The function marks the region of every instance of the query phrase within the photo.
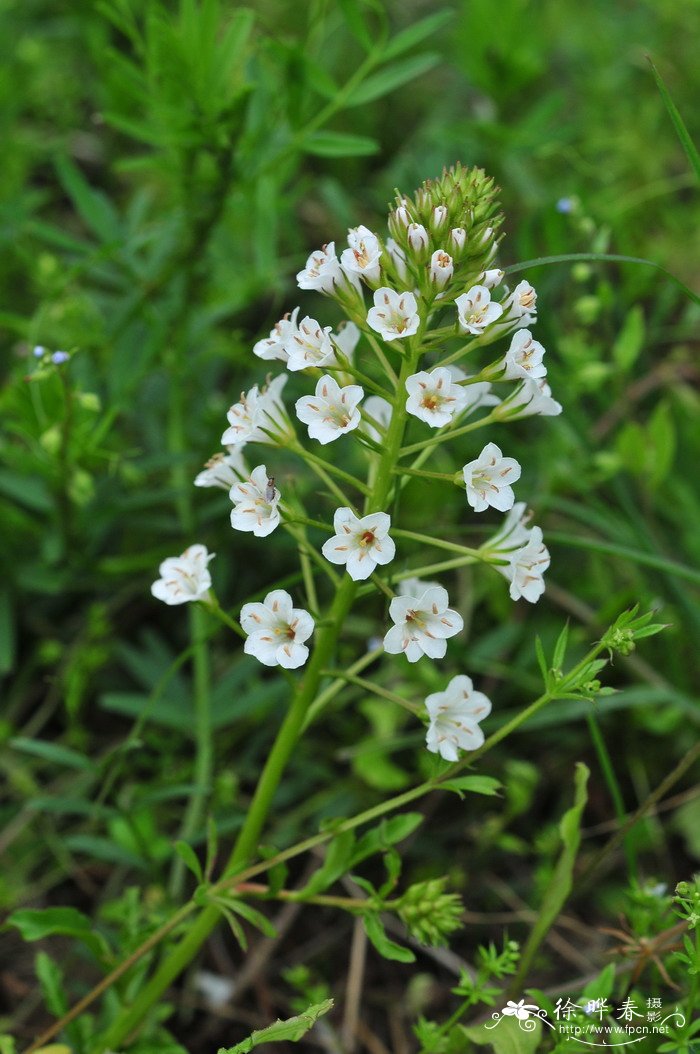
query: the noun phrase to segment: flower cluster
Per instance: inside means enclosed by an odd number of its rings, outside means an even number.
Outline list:
[[[389,656],[403,654],[409,662],[444,659],[450,639],[463,631],[463,620],[441,584],[384,572],[405,538],[432,540],[401,530],[394,522],[402,488],[416,476],[440,476],[421,467],[442,444],[489,425],[535,415],[552,416],[562,412],[547,383],[546,352],[530,331],[537,320],[537,293],[526,279],[509,288],[496,262],[501,221],[494,184],[481,170],[457,166],[421,186],[412,198],[399,194],[389,216],[386,237],[363,225],[349,229],[345,248],[330,242],[311,254],[297,277],[298,288],[335,300],[344,317],[335,329],[294,307],[252,349],[256,356],[287,371],[253,386],[228,411],[228,427],[220,438],[225,451],[214,456],[194,480],[198,487],[220,487],[230,492],[232,528],[264,538],[280,526],[302,541],[309,559],[308,530],[323,526],[307,516],[295,489],[283,504],[270,463],[290,454],[301,457],[334,497],[333,525],[312,551],[314,565],[338,587],[338,567],[350,577],[350,603],[362,582],[367,592],[377,585],[390,599],[382,647]],[[453,545],[466,563],[479,560],[507,578],[511,599],[536,602],[542,594],[549,556],[540,527],[529,526],[525,503],[515,500],[521,477],[521,464],[491,440],[471,447],[471,457],[453,478],[466,494],[465,515],[506,514],[502,522],[477,550]],[[306,663],[315,620],[283,590],[272,590],[263,603],[245,604],[239,617],[248,652],[265,665],[293,669]],[[464,674],[425,700],[428,748],[450,762],[484,742],[479,725],[492,706]],[[153,593],[170,603],[207,599],[209,586],[206,549],[195,545],[177,560],[165,561]],[[366,483],[339,466],[339,457],[320,457],[323,447],[360,450],[367,461]],[[274,448],[264,463],[249,470],[242,453],[249,444]],[[289,414],[281,395],[292,373],[301,390]],[[479,364],[481,350],[502,341],[506,344],[492,361]],[[407,430],[415,431],[415,442],[404,444]]]

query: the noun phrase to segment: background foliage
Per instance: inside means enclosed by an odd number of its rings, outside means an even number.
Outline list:
[[[218,595],[232,604],[289,572],[294,549],[281,538],[269,547],[229,530],[226,497],[192,490],[191,479],[217,446],[227,406],[262,375],[250,347],[298,299],[293,277],[311,249],[359,223],[378,224],[396,185],[407,191],[457,159],[484,167],[500,183],[507,221],[502,263],[568,253],[623,253],[654,261],[697,289],[700,264],[697,185],[645,60],[650,53],[697,142],[697,2],[540,4],[518,0],[464,0],[450,6],[317,0],[301,7],[265,0],[244,8],[226,3],[44,2],[0,2],[0,126],[5,147],[0,181],[1,503],[0,657],[3,800],[0,812],[2,907],[74,905],[100,922],[113,947],[124,953],[159,919],[182,882],[171,848],[193,785],[188,623],[152,601],[147,590],[160,560],[196,539],[215,551]],[[584,760],[593,771],[581,853],[592,856],[620,812],[633,812],[696,741],[699,543],[697,305],[660,272],[640,264],[580,263],[526,269],[543,304],[537,334],[550,352],[552,386],[566,413],[543,429],[528,421],[509,440],[554,557],[548,592],[538,607],[512,606],[499,582],[462,572],[457,587],[468,630],[455,656],[495,701],[493,729],[537,692],[536,634],[550,651],[566,617],[579,650],[627,605],[656,606],[669,629],[612,669],[617,694],[599,702],[593,727],[586,704],[556,703],[489,758],[484,769],[504,782],[503,799],[429,799],[423,808],[436,817],[405,849],[413,879],[450,871],[473,919],[454,946],[467,963],[484,940],[525,936],[527,906],[538,904],[558,856],[557,825],[569,802],[574,764]],[[305,740],[283,790],[269,842],[279,845],[413,783],[424,762],[419,732],[358,690],[355,701]],[[641,822],[570,909],[584,938],[578,951],[562,936],[535,963],[539,986],[604,966],[606,939],[596,930],[630,909],[630,892],[652,879],[673,885],[690,874],[699,857],[700,806],[690,774],[663,815]],[[210,809],[223,839],[237,828],[285,698],[285,687],[216,633],[211,653],[216,739]],[[335,961],[352,925],[322,912],[276,947],[276,971],[291,969],[285,986],[231,1022],[211,1016],[195,990],[171,1028],[190,1050],[205,1050],[268,1020],[267,1008],[294,1012],[293,988],[321,999],[342,992],[343,968]],[[45,1021],[34,983],[34,948],[23,952],[15,929],[0,935],[10,968],[1,976],[9,1030],[27,1038]],[[391,1026],[410,1034],[410,1008],[440,1013],[451,983],[448,961],[427,959],[411,982],[405,1020]],[[386,987],[367,1011],[368,1026],[386,1036],[387,1002],[404,1000],[409,967],[369,966]],[[462,498],[419,483],[408,500],[463,535]],[[96,963],[73,948],[67,988],[72,1000],[96,979]],[[35,344],[72,352],[68,366],[38,366],[30,352]],[[207,967],[219,973],[239,955],[222,937],[208,952]],[[433,691],[434,671],[420,665],[396,676]],[[351,627],[353,650],[377,629],[360,611]],[[45,991],[57,991],[51,960],[38,958]],[[607,751],[615,777],[600,768]]]

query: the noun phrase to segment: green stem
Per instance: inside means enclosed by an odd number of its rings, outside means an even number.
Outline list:
[[[612,799],[616,816],[620,824],[623,824],[627,813],[619,783],[596,716],[589,712],[587,716],[587,721],[592,740],[604,778]],[[632,832],[628,832],[623,843],[629,878],[631,882],[635,882],[637,875],[636,857],[632,837]]]
[[[433,447],[447,441],[454,439],[478,429],[497,420],[497,416],[492,412],[487,415],[469,424],[456,429],[450,429],[445,432],[440,432],[434,436],[427,440],[407,446],[401,450],[400,455],[402,457],[409,454],[422,451]]]
[[[208,648],[203,643],[206,633],[206,611],[200,604],[193,604],[190,611],[190,632],[193,645],[195,734],[195,788],[189,799],[179,837],[187,843],[198,834],[201,828],[211,787],[213,766],[212,734],[210,704],[210,673]],[[185,875],[184,860],[177,854],[173,863],[169,887],[172,898],[176,901],[181,896]]]

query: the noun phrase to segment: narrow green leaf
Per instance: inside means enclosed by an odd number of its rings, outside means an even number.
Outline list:
[[[487,776],[477,775],[466,775],[466,776],[454,778],[440,783],[440,788],[456,792],[463,798],[465,792],[478,794],[488,796],[493,796],[497,795],[502,787],[501,781]]]
[[[347,103],[348,107],[362,105],[380,98],[386,95],[431,69],[439,62],[439,56],[433,53],[426,53],[410,57],[399,62],[388,65],[377,73],[364,80],[351,94]]]
[[[621,330],[611,349],[611,355],[614,362],[621,371],[626,372],[634,365],[644,345],[645,329],[645,324],[643,311],[640,305],[634,305],[628,313]]]
[[[234,912],[244,918],[252,925],[263,933],[266,937],[273,938],[277,936],[277,932],[275,928],[267,917],[247,902],[233,899],[228,903],[228,907]]]
[[[678,138],[698,179],[700,179],[700,154],[695,146],[684,122],[663,80],[651,58],[647,56],[655,82],[675,130]]]
[[[305,899],[310,896],[323,892],[329,887],[351,867],[355,845],[355,837],[354,832],[348,831],[340,834],[331,842],[323,864],[313,875],[305,887],[298,892],[299,899]]]
[[[78,910],[70,907],[59,907],[44,909],[21,909],[11,914],[6,923],[17,928],[25,941],[36,941],[52,936],[67,936],[78,940],[91,950],[98,959],[102,960],[108,951],[107,945],[101,935],[93,931],[91,920]]]
[[[174,848],[176,853],[195,877],[199,883],[203,883],[204,877],[200,861],[192,846],[188,843],[180,840],[175,843]]]
[[[121,238],[121,226],[118,214],[108,197],[103,193],[92,188],[87,182],[78,168],[65,156],[60,156],[56,162],[57,173],[60,181],[73,203],[77,211],[89,229],[104,243],[120,242]]]
[[[36,740],[24,737],[14,737],[9,742],[10,747],[21,752],[35,756],[54,764],[79,770],[91,769],[94,765],[90,759],[67,747],[41,740]]]
[[[3,588],[0,592],[0,676],[10,673],[14,667],[16,642],[14,613],[11,595],[9,589]]]
[[[546,688],[549,683],[549,670],[541,639],[538,635],[535,639],[535,646],[537,659],[538,663],[545,687]]]
[[[394,58],[418,44],[440,29],[453,18],[454,12],[450,10],[443,10],[418,21],[396,34],[388,43],[382,56],[386,59]]]
[[[346,133],[341,133],[329,131],[317,131],[304,141],[303,147],[306,152],[320,157],[342,157],[365,156],[377,153],[379,149],[379,145],[375,140],[368,137]]]
[[[568,644],[569,630],[568,620],[559,636],[555,646],[553,657],[553,668],[558,671],[562,670]]]
[[[570,894],[573,884],[573,876],[581,835],[581,820],[587,800],[587,783],[590,773],[589,769],[582,763],[577,763],[574,778],[574,804],[563,816],[559,827],[562,843],[562,851],[551,878],[544,892],[539,913],[524,948],[514,986],[522,984],[537,951],[563,907]]]
[[[679,564],[664,557],[623,546],[592,538],[585,538],[557,532],[547,532],[547,540],[568,546],[615,556],[619,556],[634,563],[654,568],[674,576],[700,584],[700,572],[694,568]]]
[[[377,914],[364,915],[363,922],[368,938],[379,953],[388,960],[409,963],[415,961],[415,955],[410,949],[398,944],[389,938],[380,919]]]
[[[338,4],[349,30],[366,52],[372,51],[374,45],[373,36],[360,11],[360,3],[356,0],[338,0]]]
[[[367,832],[358,842],[350,864],[352,868],[371,855],[384,850],[408,837],[423,821],[425,817],[420,813],[413,812],[403,814],[385,819],[381,824]]]
[[[287,1041],[296,1043],[303,1038],[314,1025],[319,1018],[330,1011],[334,1004],[332,998],[317,1004],[311,1005],[300,1015],[284,1020],[279,1020],[266,1028],[255,1032],[236,1046],[228,1049],[220,1048],[217,1054],[247,1054],[262,1043]]]
[[[50,1013],[59,1018],[67,1012],[69,1004],[63,985],[63,977],[59,965],[46,953],[39,950],[35,962],[35,970],[43,995],[46,1006]]]
[[[505,268],[506,274],[513,274],[540,266],[573,262],[611,262],[640,264],[651,267],[660,272],[670,279],[694,302],[700,305],[700,294],[695,293],[673,274],[654,261],[625,255],[598,253],[575,253],[535,258],[528,261],[511,265]]]

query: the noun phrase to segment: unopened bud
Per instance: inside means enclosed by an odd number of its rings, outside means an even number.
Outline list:
[[[407,229],[407,235],[408,249],[416,259],[420,262],[427,258],[429,250],[429,237],[425,228],[422,224],[414,223],[410,223]]]
[[[454,257],[459,258],[463,252],[467,241],[467,231],[460,227],[451,229],[449,236],[448,241]]]
[[[447,227],[449,219],[449,212],[446,205],[440,204],[433,207],[430,224],[431,232],[435,235],[441,234]]]

